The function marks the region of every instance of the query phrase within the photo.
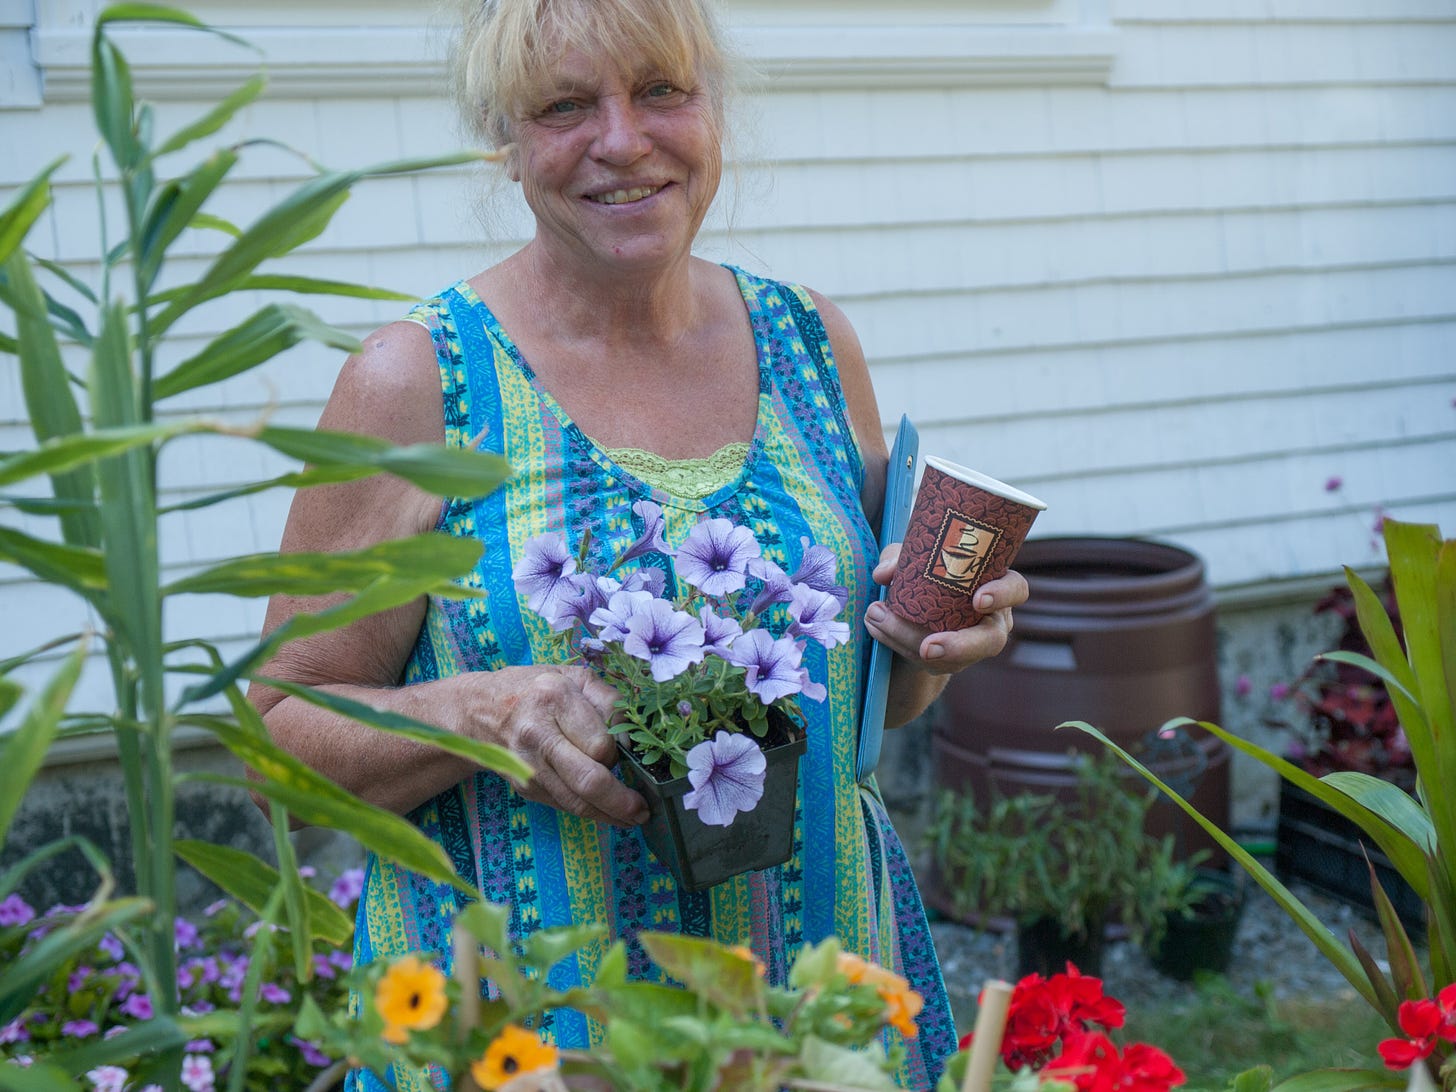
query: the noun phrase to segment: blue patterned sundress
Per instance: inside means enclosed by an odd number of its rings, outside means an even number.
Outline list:
[[[801,946],[837,934],[844,948],[904,975],[926,1001],[897,1079],[904,1088],[931,1089],[956,1044],[954,1023],[912,869],[873,784],[854,781],[858,716],[869,647],[861,619],[875,587],[869,575],[878,551],[860,500],[864,471],[823,324],[806,290],[733,270],[754,330],[759,366],[758,418],[747,458],[735,479],[702,499],[676,497],[632,477],[581,431],[540,383],[494,315],[464,280],[415,308],[410,317],[430,330],[441,371],[447,444],[478,446],[506,457],[516,475],[491,496],[443,505],[438,529],[485,541],[482,560],[464,580],[485,597],[466,601],[431,599],[404,682],[551,660],[550,631],[513,590],[511,571],[527,539],[564,528],[573,549],[590,526],[600,560],[613,558],[644,529],[631,504],[648,497],[664,509],[667,540],[675,546],[698,520],[723,516],[752,530],[767,556],[792,573],[808,540],[834,550],[850,600],[845,614],[856,639],[829,652],[811,641],[803,664],[829,689],[826,702],[803,701],[809,744],[801,763],[794,854],[779,868],[742,875],[704,892],[684,893],[646,848],[639,831],[598,824],[520,798],[502,777],[483,771],[415,809],[408,817],[444,848],[462,878],[510,910],[512,935],[520,937],[542,927],[597,920],[628,942],[630,973],[639,978],[661,977],[633,939],[640,930],[677,931],[750,948],[780,985]],[[355,956],[358,962],[422,950],[449,972],[449,928],[460,905],[458,892],[371,856],[357,922]],[[542,1030],[561,1047],[586,1048],[601,1040],[603,1029],[578,1012],[561,1010],[547,1016]],[[591,980],[603,951],[589,948],[553,972],[552,984],[561,989]],[[446,1087],[440,1072],[391,1074],[401,1091]],[[362,1092],[383,1087],[368,1073],[355,1073],[347,1087]]]

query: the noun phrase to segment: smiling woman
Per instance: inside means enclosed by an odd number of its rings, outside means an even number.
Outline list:
[[[437,502],[394,479],[315,487],[298,493],[284,536],[284,550],[341,550],[433,529],[485,543],[481,561],[465,581],[478,596],[454,602],[432,597],[283,651],[266,674],[318,685],[514,751],[535,773],[521,782],[357,726],[260,683],[250,692],[277,740],[354,792],[408,816],[447,850],[463,882],[508,909],[515,938],[555,924],[601,922],[627,943],[630,975],[660,976],[636,938],[645,929],[693,934],[749,949],[780,985],[803,947],[835,934],[848,952],[893,969],[925,1003],[916,1020],[886,1033],[903,1087],[932,1087],[955,1044],[955,1028],[910,864],[872,783],[855,783],[856,730],[870,637],[897,652],[888,719],[901,724],[927,706],[949,674],[1000,650],[1027,585],[1014,573],[981,589],[985,621],[971,629],[931,635],[867,604],[896,568],[894,547],[880,559],[871,528],[881,505],[887,456],[867,367],[855,333],[836,306],[810,290],[697,259],[692,246],[720,183],[729,62],[707,0],[476,0],[457,45],[459,98],[468,125],[503,157],[535,218],[534,238],[499,264],[455,282],[370,338],[345,365],[320,423],[409,443],[433,438],[503,454],[517,476],[491,497]],[[626,551],[630,560],[610,576],[622,589],[650,586],[665,599],[729,591],[756,605],[741,628],[664,606],[636,610],[605,591],[604,623],[617,618],[655,682],[671,660],[701,661],[709,644],[749,682],[749,705],[805,694],[791,851],[784,862],[692,891],[647,846],[648,803],[617,772],[618,691],[557,640],[557,621],[580,616],[583,604],[553,598],[576,569],[601,571]],[[459,895],[384,860],[370,861],[356,937],[359,962],[422,950],[447,972]],[[710,787],[744,765],[715,740],[696,771],[695,801],[723,820],[743,799]],[[552,1010],[536,1029],[558,1047],[588,1047],[603,1030],[577,1011]],[[589,947],[551,975],[557,988],[593,981],[602,951]],[[320,601],[279,595],[269,606],[269,629]],[[707,689],[672,700],[683,722],[706,717]],[[388,1073],[400,1090],[444,1085],[443,1073]],[[762,564],[743,575],[741,555],[752,542]],[[359,1071],[350,1088],[380,1089],[379,1076]]]

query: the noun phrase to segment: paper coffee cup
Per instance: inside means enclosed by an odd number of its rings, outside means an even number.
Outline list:
[[[983,617],[973,606],[974,593],[983,584],[1006,573],[1044,503],[1032,496],[991,477],[931,455],[925,459],[925,467],[902,546],[898,567],[886,601],[897,615],[937,633],[974,626]]]

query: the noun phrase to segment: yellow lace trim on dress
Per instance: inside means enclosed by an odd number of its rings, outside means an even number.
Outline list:
[[[697,500],[708,496],[730,483],[738,476],[748,455],[750,444],[746,442],[736,442],[726,445],[708,457],[670,460],[651,452],[634,448],[609,449],[607,455],[624,469],[647,484],[675,496]]]

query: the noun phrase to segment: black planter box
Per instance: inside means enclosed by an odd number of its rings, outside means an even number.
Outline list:
[[[1412,932],[1425,932],[1424,904],[1385,856],[1355,824],[1312,795],[1286,781],[1281,781],[1280,806],[1276,846],[1276,871],[1282,880],[1298,879],[1323,892],[1346,902],[1372,917],[1375,913],[1366,855],[1402,923]]]

